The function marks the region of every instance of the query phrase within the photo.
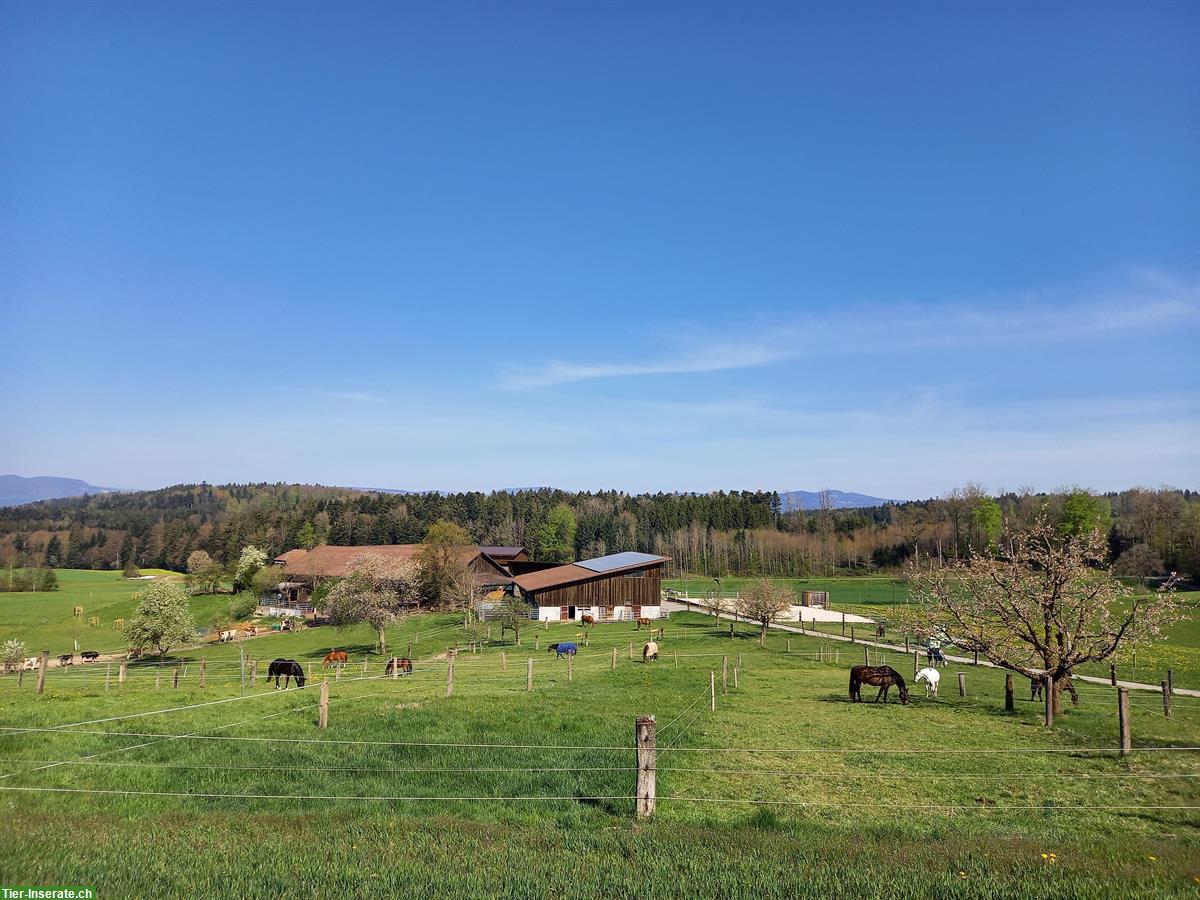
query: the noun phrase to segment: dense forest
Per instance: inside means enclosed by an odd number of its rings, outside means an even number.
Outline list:
[[[939,498],[856,510],[824,509],[783,513],[776,492],[731,492],[705,494],[592,492],[572,493],[552,489],[483,493],[386,494],[325,487],[272,484],[199,485],[48,501],[0,510],[0,560],[4,565],[118,569],[129,564],[183,570],[189,552],[203,549],[219,562],[230,563],[246,544],[257,544],[272,553],[319,544],[355,545],[420,542],[431,523],[443,519],[462,525],[480,544],[522,544],[538,554],[550,531],[580,558],[627,550],[661,553],[675,560],[675,571],[708,575],[741,574],[800,575],[896,571],[915,558],[938,561],[997,545],[1006,531],[1023,528],[1042,515],[1069,531],[1099,527],[1107,532],[1113,562],[1127,574],[1154,575],[1167,571],[1200,573],[1200,494],[1190,491],[1139,488],[1100,496],[1079,489],[1054,494],[1012,493],[994,496],[972,484]]]

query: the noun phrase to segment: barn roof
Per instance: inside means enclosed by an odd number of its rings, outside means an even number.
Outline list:
[[[296,560],[302,558],[308,551],[304,549],[294,549],[286,552],[275,558],[274,562],[285,566]]]
[[[480,551],[494,558],[503,559],[514,557],[523,553],[528,552],[524,546],[481,546]]]
[[[670,561],[668,557],[639,553],[622,553],[522,574],[513,579],[522,590],[534,592],[581,582],[603,576],[616,574]]]
[[[337,546],[329,545],[318,546],[309,551],[298,551],[303,555],[291,556],[292,551],[285,555],[288,559],[284,571],[286,577],[344,577],[350,573],[351,561],[362,554],[372,554],[405,561],[415,561],[424,547],[420,544],[396,544],[388,545]],[[489,572],[476,572],[478,583],[489,585],[510,583],[511,578],[498,563],[482,554]],[[459,551],[458,558],[463,565],[470,565],[482,556],[477,547],[464,547]]]

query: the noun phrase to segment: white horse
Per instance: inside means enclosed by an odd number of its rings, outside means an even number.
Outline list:
[[[937,696],[940,679],[940,673],[938,669],[933,667],[926,667],[919,670],[914,678],[917,683],[924,682],[927,688],[927,696]]]

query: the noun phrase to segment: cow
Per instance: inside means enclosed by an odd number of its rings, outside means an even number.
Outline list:
[[[94,662],[98,660],[100,655],[98,651],[85,651],[80,654],[83,662]]]
[[[412,674],[413,668],[412,660],[406,657],[397,658],[393,657],[388,662],[385,668],[385,675],[392,675],[395,669],[396,674],[400,676]]]
[[[303,688],[305,684],[305,676],[303,667],[297,661],[289,659],[277,658],[269,664],[267,680],[274,678],[276,688],[279,688],[279,678],[284,677],[284,689],[288,689],[289,679],[294,678],[298,687]]]
[[[556,654],[556,658],[562,658],[566,656],[574,656],[577,652],[577,645],[573,642],[560,642],[548,645],[548,652],[553,650]]]
[[[25,658],[22,668],[26,671],[34,671],[38,669],[40,665],[40,658],[38,657]]]
[[[231,642],[235,640],[237,636],[237,632],[234,630],[224,630],[219,633],[218,642],[221,643]]]
[[[61,668],[69,665],[73,665],[74,661],[74,654],[64,654],[58,656],[58,662]]]

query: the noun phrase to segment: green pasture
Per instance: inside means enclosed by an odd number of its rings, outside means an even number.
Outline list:
[[[681,613],[665,623],[658,663],[640,663],[641,634],[626,622],[591,628],[570,668],[545,650],[549,642],[585,638],[575,626],[529,627],[518,645],[483,626],[481,653],[465,649],[472,635],[450,616],[418,615],[388,633],[398,652],[414,640],[415,675],[385,679],[368,631],[321,628],[196,649],[133,667],[120,687],[103,664],[49,670],[46,693],[37,698],[31,678],[0,677],[0,879],[5,883],[93,883],[104,896],[236,894],[598,896],[1142,897],[1196,896],[1200,875],[1200,771],[1196,753],[1166,748],[1200,746],[1200,700],[1177,697],[1174,719],[1165,719],[1156,694],[1134,695],[1132,756],[1117,756],[1114,691],[1081,684],[1081,703],[1047,732],[1038,705],[1020,698],[1013,714],[1003,712],[1003,673],[969,666],[945,668],[940,699],[914,688],[909,706],[848,702],[847,669],[862,658],[862,646],[772,631],[762,649],[754,629]],[[657,814],[644,824],[633,818],[634,716],[658,717]],[[239,649],[262,661],[283,654],[314,665],[315,678],[303,690],[277,691],[263,682],[243,688]],[[319,658],[333,646],[350,651],[352,664],[339,676],[319,670]],[[318,682],[330,681],[329,729],[315,728]],[[447,649],[457,644],[454,693],[447,698]],[[872,659],[912,672],[904,655],[872,652]],[[716,673],[717,710],[709,711],[709,673]],[[187,660],[180,687],[172,690],[168,674]],[[534,691],[526,691],[527,659],[534,659]],[[956,672],[966,672],[967,697],[958,696]],[[199,660],[206,658],[206,687],[199,686]]]

